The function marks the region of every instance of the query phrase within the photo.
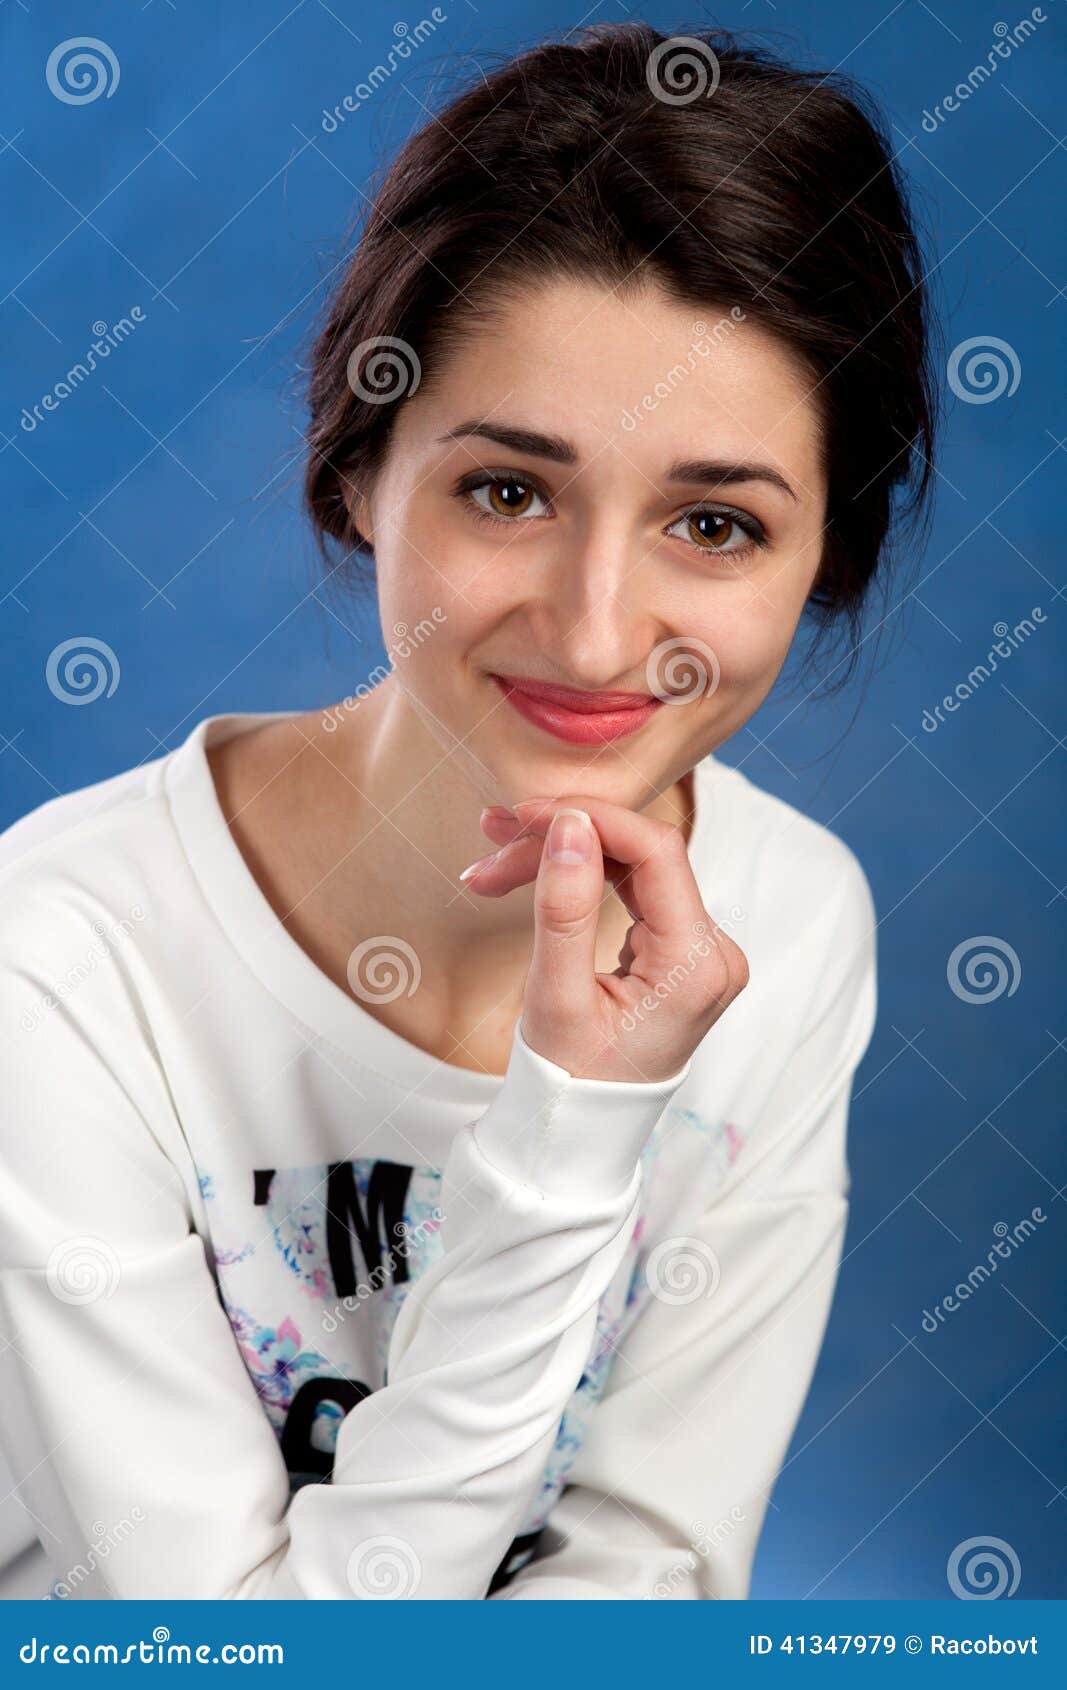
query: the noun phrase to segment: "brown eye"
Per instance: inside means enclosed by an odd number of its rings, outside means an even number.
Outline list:
[[[714,511],[700,511],[692,513],[686,519],[689,536],[694,542],[706,549],[725,549],[735,526],[734,520]]]
[[[467,489],[468,495],[484,514],[504,520],[543,515],[545,511],[545,502],[535,488],[518,477],[509,475],[488,479]]]
[[[766,545],[766,536],[762,526],[749,516],[727,509],[697,507],[680,517],[667,531],[708,554],[717,553],[740,557],[750,552],[754,547]]]

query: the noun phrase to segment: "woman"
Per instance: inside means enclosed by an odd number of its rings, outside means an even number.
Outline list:
[[[842,841],[714,757],[770,692],[805,612],[853,634],[896,513],[927,494],[932,433],[926,310],[916,239],[882,135],[862,96],[724,37],[675,40],[633,23],[530,50],[456,98],[407,144],[387,175],[313,347],[307,506],[344,575],[373,571],[392,670],[326,711],[212,715],[163,758],[42,806],[3,839],[4,1172],[0,1180],[3,1448],[40,1543],[20,1574],[60,1597],[712,1598],[745,1596],[765,1506],[805,1396],[829,1311],[847,1213],[847,1097],[875,1019],[875,916],[863,869]]]

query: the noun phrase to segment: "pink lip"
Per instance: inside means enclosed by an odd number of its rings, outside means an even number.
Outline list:
[[[603,743],[637,732],[661,706],[662,701],[647,694],[596,692],[586,692],[513,677],[492,675],[510,705],[528,720],[558,738],[581,744]]]

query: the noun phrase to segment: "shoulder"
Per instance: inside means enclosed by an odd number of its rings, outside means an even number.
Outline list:
[[[845,1031],[855,1023],[857,1046],[864,1045],[873,1025],[876,1003],[878,914],[867,876],[855,851],[829,827],[756,784],[740,770],[710,759],[703,787],[709,794],[710,824],[694,867],[709,912],[745,952],[751,983],[739,1001],[744,1013],[734,1019],[734,1027],[750,1015],[755,1033],[766,1042],[774,1032],[788,1043],[821,1026]]]
[[[173,868],[177,847],[160,773],[164,759],[158,759],[48,800],[0,832],[0,967],[6,994],[19,988],[29,992],[31,980],[41,992],[83,965],[86,957],[112,936],[118,941],[148,918],[163,915],[168,886],[174,885]]]
[[[780,797],[759,786],[740,769],[711,758],[706,761],[703,791],[709,795],[710,818],[708,847],[702,854],[706,861],[694,865],[699,880],[702,871],[714,896],[717,880],[719,899],[727,888],[753,911],[790,911],[790,927],[849,928],[858,933],[876,926],[874,899],[866,874],[856,852],[839,834]]]

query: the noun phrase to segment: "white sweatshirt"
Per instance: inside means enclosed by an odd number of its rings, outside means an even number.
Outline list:
[[[752,978],[680,1073],[661,1084],[578,1080],[515,1037],[505,1077],[444,1064],[395,1033],[320,971],[275,915],[226,827],[204,747],[287,712],[206,717],[173,753],[40,806],[0,836],[0,1446],[11,1480],[0,1484],[0,1595],[123,1598],[743,1598],[765,1508],[810,1382],[832,1298],[847,1213],[846,1117],[852,1076],[875,1017],[875,918],[868,884],[851,850],[832,834],[711,756],[697,767],[691,861],[707,908],[746,951]],[[398,993],[397,977],[370,965],[362,989]],[[409,982],[418,934],[391,936]]]

